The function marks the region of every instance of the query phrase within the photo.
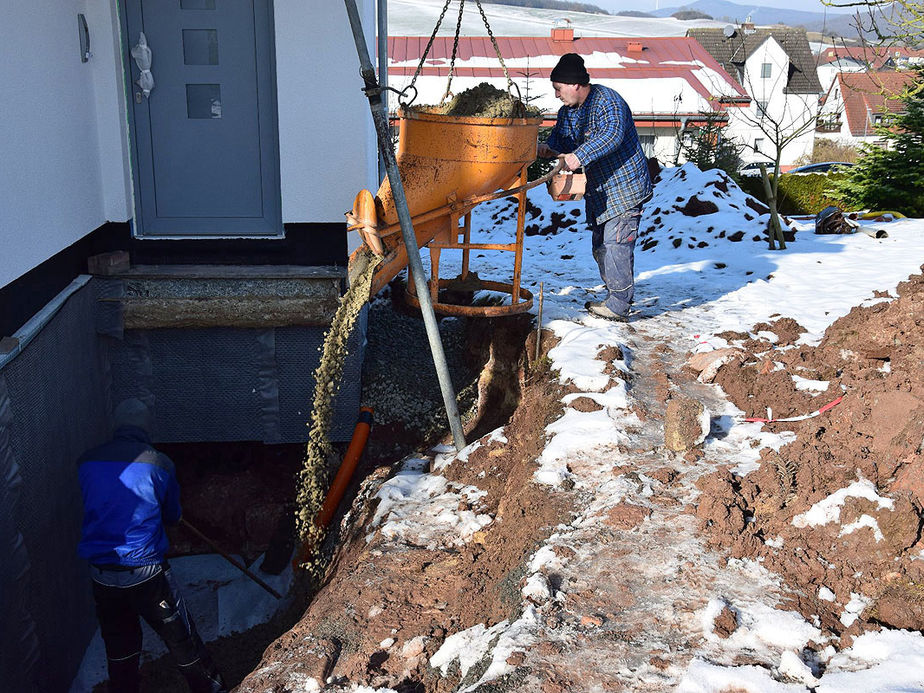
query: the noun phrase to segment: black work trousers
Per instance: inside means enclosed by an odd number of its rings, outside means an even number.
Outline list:
[[[153,576],[137,584],[125,587],[102,584],[94,578],[93,589],[101,631],[107,654],[109,677],[109,689],[111,693],[138,693],[140,680],[139,667],[142,646],[142,630],[139,618],[143,618],[165,643],[193,693],[219,693],[226,690],[221,676],[204,646],[186,609],[168,565],[164,564]]]

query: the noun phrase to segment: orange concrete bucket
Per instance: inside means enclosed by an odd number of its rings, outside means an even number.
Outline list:
[[[486,118],[453,116],[403,108],[400,112],[397,160],[418,244],[421,248],[441,233],[450,234],[451,216],[467,206],[465,201],[513,184],[523,166],[535,160],[541,118]],[[350,228],[359,230],[364,242],[377,254],[384,257],[373,278],[370,295],[375,295],[408,264],[408,259],[401,235],[391,187],[386,177],[374,198],[368,190],[360,191],[348,216]]]

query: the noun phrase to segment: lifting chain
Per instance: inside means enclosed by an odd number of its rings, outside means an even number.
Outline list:
[[[508,92],[513,100],[513,95],[512,91],[513,87],[513,83],[509,75],[505,64],[500,52],[498,45],[481,4],[481,0],[475,0],[488,34],[504,73],[507,82]]]
[[[451,0],[446,0],[423,54],[412,78],[409,88],[414,88],[416,93],[415,83],[422,69],[437,33],[450,4]]]
[[[465,0],[460,0],[458,17],[456,26],[449,72],[447,82],[446,89],[440,101],[440,105],[444,103],[451,93],[451,86],[454,70],[454,64],[457,56],[459,35],[460,32]]]
[[[519,89],[513,82],[503,59],[497,42],[483,8],[480,0],[474,0],[503,71],[507,84],[507,92],[514,103],[520,103]],[[451,94],[451,83],[453,78],[455,61],[458,53],[458,44],[464,8],[465,0],[459,0],[459,8],[456,25],[449,71],[446,89],[439,103],[443,104]],[[446,0],[426,47],[413,76],[410,84],[403,92],[413,88],[416,99],[417,91],[415,85],[417,79],[423,67],[438,31],[452,0]],[[516,86],[517,96],[514,96],[513,91]]]

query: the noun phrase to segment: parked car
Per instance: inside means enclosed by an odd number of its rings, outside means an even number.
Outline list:
[[[798,167],[789,171],[792,174],[807,174],[822,173],[826,174],[835,171],[852,167],[855,165],[848,162],[820,162]]]
[[[774,167],[774,163],[770,161],[756,161],[743,164],[738,170],[740,175],[746,177],[755,177],[760,176],[760,165],[762,164],[767,167],[768,173],[772,174]]]

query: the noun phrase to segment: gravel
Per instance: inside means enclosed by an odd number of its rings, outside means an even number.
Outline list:
[[[389,297],[391,286],[370,304],[363,378],[362,404],[373,408],[376,427],[394,426],[396,436],[409,440],[417,438],[426,443],[434,443],[449,432],[440,388],[423,321],[419,314],[411,313],[400,307],[395,308]],[[479,371],[467,354],[467,318],[437,316],[440,334],[460,412],[464,418],[473,413],[477,398],[477,382]],[[401,447],[399,441],[395,440],[393,447]]]

